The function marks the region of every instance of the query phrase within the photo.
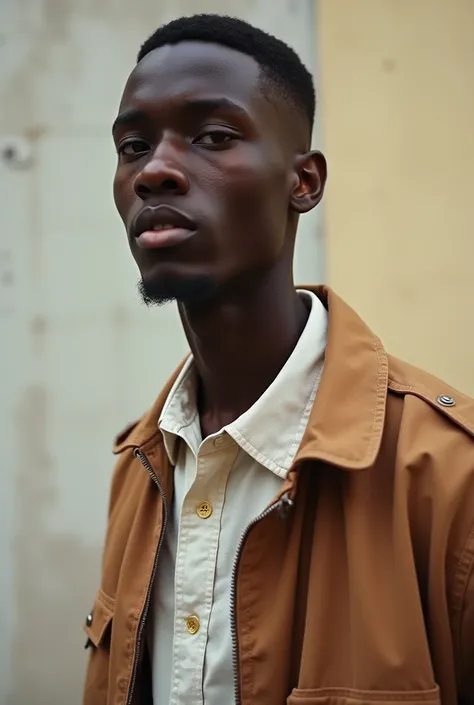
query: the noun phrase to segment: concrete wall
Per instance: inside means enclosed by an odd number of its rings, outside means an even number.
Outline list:
[[[317,18],[318,43],[321,68],[321,106],[325,149],[329,162],[330,179],[325,203],[328,281],[366,317],[390,350],[434,372],[465,391],[474,394],[474,236],[474,185],[474,1],[468,0],[319,0]]]
[[[135,293],[136,274],[110,194],[115,161],[110,129],[121,91],[140,44],[157,25],[175,16],[201,11],[234,12],[287,39],[313,68],[314,25],[312,0],[257,0],[234,2],[141,0],[136,6],[125,0],[34,0],[2,0],[0,7],[0,216],[0,337],[1,411],[0,576],[0,705],[73,705],[80,702],[85,658],[82,624],[97,586],[112,460],[110,449],[113,434],[148,407],[172,368],[186,351],[173,306],[154,312],[142,308]],[[322,276],[322,248],[318,213],[303,218],[299,240],[296,268],[299,281],[319,280]]]

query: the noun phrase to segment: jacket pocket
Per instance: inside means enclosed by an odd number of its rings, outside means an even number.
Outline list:
[[[102,645],[108,640],[112,623],[115,603],[114,599],[105,594],[102,590],[99,590],[92,609],[86,620],[84,628],[88,639],[86,644],[86,648],[90,646],[97,648]]]
[[[115,601],[101,590],[99,590],[92,609],[86,620],[84,628],[87,636],[86,646],[90,653],[84,692],[83,705],[105,705],[108,701],[110,646],[110,637],[113,621]]]
[[[336,688],[314,689],[294,689],[287,700],[287,705],[394,705],[398,704],[403,705],[441,705],[439,689],[437,687],[431,690],[421,691],[365,691],[350,689]]]

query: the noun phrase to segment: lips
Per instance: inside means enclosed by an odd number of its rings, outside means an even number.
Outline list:
[[[139,247],[146,249],[172,247],[180,244],[195,234],[197,226],[191,219],[180,211],[168,206],[146,207],[138,213],[132,224],[131,233],[136,240]]]

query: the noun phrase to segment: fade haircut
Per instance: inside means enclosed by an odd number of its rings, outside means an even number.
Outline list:
[[[153,50],[168,44],[176,44],[183,41],[198,41],[216,44],[230,48],[252,57],[260,65],[263,82],[263,88],[274,92],[279,97],[291,100],[294,106],[306,117],[311,133],[315,111],[315,93],[312,75],[303,64],[296,52],[282,41],[238,18],[213,14],[199,14],[189,17],[182,17],[159,27],[142,45],[137,58],[137,63]]]

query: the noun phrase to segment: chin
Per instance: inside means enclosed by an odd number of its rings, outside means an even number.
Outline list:
[[[180,277],[171,276],[149,277],[143,276],[138,285],[138,290],[143,301],[147,306],[162,305],[173,301],[189,305],[194,305],[203,303],[209,300],[215,295],[217,287],[215,282],[211,277],[204,275],[192,275],[194,276]]]

